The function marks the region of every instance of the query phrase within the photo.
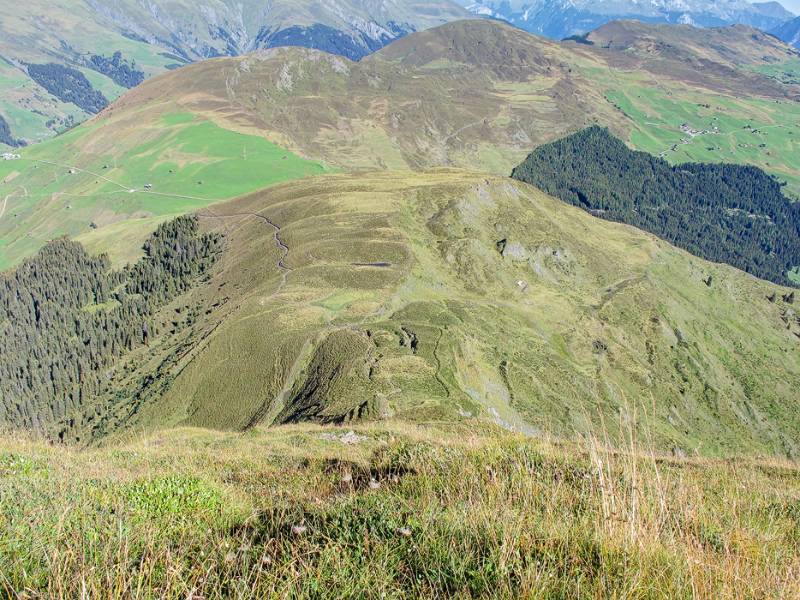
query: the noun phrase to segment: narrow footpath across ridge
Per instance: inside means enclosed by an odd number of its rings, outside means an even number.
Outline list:
[[[268,225],[273,229],[273,236],[275,243],[281,254],[281,256],[276,265],[282,273],[282,283],[278,290],[275,291],[273,295],[279,293],[286,281],[287,276],[292,270],[285,262],[289,252],[289,248],[280,237],[281,227],[274,222],[268,217],[262,214],[249,212],[241,213],[234,213],[222,215],[213,213],[209,214],[205,214],[200,212],[195,213],[198,218],[213,219],[222,219],[238,217],[253,217],[259,219]]]
[[[209,208],[205,210],[213,214],[205,214],[201,212],[195,213],[198,218],[223,220],[229,218],[253,217],[260,220],[272,228],[274,241],[281,255],[275,266],[281,271],[281,282],[269,297],[274,297],[282,291],[286,284],[288,276],[293,270],[285,263],[290,249],[280,237],[281,227],[263,214],[250,212],[226,214],[222,215],[213,213]],[[285,404],[286,398],[291,391],[292,386],[297,378],[306,358],[312,348],[311,340],[307,340],[292,367],[281,392],[274,398],[266,400],[252,416],[245,426],[244,431],[250,430],[264,420],[276,406],[281,407]],[[202,349],[206,346],[211,337],[212,331],[202,341]]]

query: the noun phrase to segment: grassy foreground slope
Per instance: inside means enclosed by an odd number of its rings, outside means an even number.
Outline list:
[[[110,434],[184,425],[240,430],[261,423],[335,422],[393,417],[408,419],[487,420],[518,431],[572,436],[607,430],[611,441],[623,440],[630,426],[656,447],[703,454],[758,453],[798,454],[800,373],[800,323],[786,290],[725,266],[707,263],[637,230],[595,218],[517,181],[445,169],[424,173],[398,172],[356,176],[333,175],[278,186],[200,212],[205,227],[225,234],[227,246],[206,283],[166,307],[155,330],[176,331],[135,352],[109,374],[109,389],[83,415],[74,415],[66,438],[88,443]]]
[[[0,447],[0,588],[7,596],[119,598],[346,597],[373,598],[466,597],[504,598],[787,599],[800,595],[800,473],[796,465],[776,461],[672,459],[646,454],[611,453],[597,444],[575,445],[525,439],[486,428],[388,423],[344,429],[300,426],[253,430],[243,435],[186,429],[169,431],[118,447],[80,452],[5,437]]]

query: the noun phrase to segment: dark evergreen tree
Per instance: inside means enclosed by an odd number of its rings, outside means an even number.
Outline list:
[[[88,113],[98,113],[108,105],[108,101],[102,93],[94,89],[89,81],[81,71],[55,63],[46,64],[28,64],[27,69],[31,78],[51,94],[66,103],[72,103]]]
[[[121,52],[117,51],[110,58],[102,55],[92,55],[90,59],[86,63],[88,67],[111,78],[114,82],[121,86],[128,88],[132,88],[142,83],[145,79],[145,75],[143,71],[137,69],[135,60],[130,63],[123,59]]]

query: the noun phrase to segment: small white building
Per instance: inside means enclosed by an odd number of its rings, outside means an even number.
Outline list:
[[[2,159],[5,160],[20,160],[21,156],[18,154],[7,152],[6,152],[2,154]]]

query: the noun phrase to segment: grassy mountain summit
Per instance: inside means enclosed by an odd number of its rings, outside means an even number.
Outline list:
[[[659,57],[720,64],[735,68],[742,65],[781,61],[796,54],[778,41],[769,34],[746,25],[701,29],[687,25],[668,25],[648,24],[630,20],[617,20],[599,27],[586,35],[584,40],[608,49],[642,55],[655,55]]]

